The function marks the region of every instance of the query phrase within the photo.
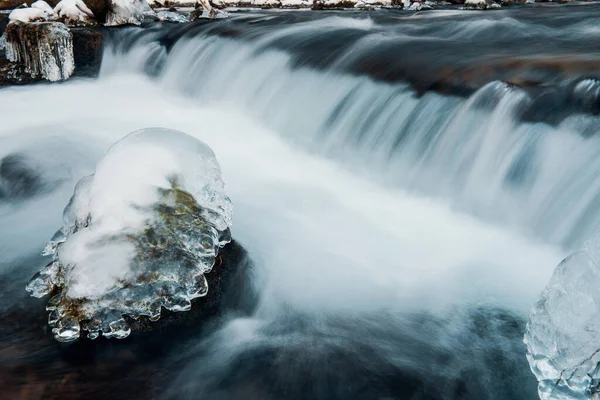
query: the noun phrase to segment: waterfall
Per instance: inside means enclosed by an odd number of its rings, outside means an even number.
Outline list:
[[[158,31],[144,32],[133,30],[120,33],[107,50],[103,71],[104,76],[125,71],[144,71],[150,74],[167,90],[186,95],[199,104],[221,105],[247,113],[280,134],[287,140],[312,152],[335,158],[355,173],[368,176],[388,186],[448,201],[457,209],[568,249],[576,248],[600,226],[600,141],[589,133],[600,121],[596,115],[575,112],[555,124],[544,121],[528,121],[525,114],[527,110],[538,106],[528,91],[500,82],[491,82],[467,97],[429,92],[420,95],[406,82],[387,83],[362,75],[340,72],[348,57],[340,57],[329,70],[322,71],[309,66],[299,65],[294,55],[271,45],[286,38],[303,43],[302,35],[308,36],[317,29],[340,30],[341,19],[333,17],[331,22],[311,23],[268,33],[253,41],[228,38],[214,32],[210,25],[198,33],[178,35]],[[344,23],[343,30],[368,31],[370,23]]]

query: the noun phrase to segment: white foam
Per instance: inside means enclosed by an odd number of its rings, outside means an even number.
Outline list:
[[[6,112],[12,115],[27,115],[31,106],[39,110],[35,123],[63,123],[109,143],[138,128],[149,126],[166,126],[184,131],[208,143],[219,157],[230,197],[236,206],[236,218],[233,235],[246,246],[257,263],[264,301],[262,311],[269,314],[287,304],[302,310],[319,310],[365,312],[385,308],[400,310],[416,307],[434,309],[457,303],[468,304],[488,303],[507,307],[525,314],[562,256],[556,249],[530,240],[515,233],[483,223],[467,215],[454,212],[442,203],[413,196],[400,190],[391,190],[345,171],[334,163],[306,153],[284,143],[278,135],[265,129],[231,109],[221,110],[194,104],[185,98],[168,94],[145,79],[133,76],[106,78],[98,82],[74,82],[50,88],[34,87],[2,91],[0,97],[7,96]],[[52,99],[61,99],[71,112],[61,116],[42,106]],[[3,136],[28,123],[23,118],[7,120],[0,131]]]

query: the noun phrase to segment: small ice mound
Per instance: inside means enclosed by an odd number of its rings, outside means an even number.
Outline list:
[[[80,180],[64,212],[64,226],[47,245],[44,254],[53,256],[53,260],[30,280],[26,288],[35,298],[53,294],[47,305],[49,320],[54,336],[58,341],[67,342],[77,339],[84,330],[92,340],[99,336],[122,338],[129,336],[130,330],[126,317],[136,319],[144,315],[154,322],[161,316],[161,306],[171,311],[188,311],[191,307],[191,300],[207,295],[208,287],[204,274],[211,271],[219,248],[230,241],[229,229],[232,219],[232,205],[225,193],[219,165],[213,152],[206,144],[181,132],[157,127],[133,132],[112,146],[97,166],[95,173]]]
[[[589,241],[582,250],[570,255],[558,265],[552,277],[530,315],[524,340],[527,347],[527,356],[531,369],[539,381],[538,392],[541,400],[571,400],[598,399],[600,378],[600,236],[596,236],[593,240]]]
[[[64,23],[70,26],[81,26],[96,25],[97,23],[93,13],[82,0],[61,0],[53,10]]]

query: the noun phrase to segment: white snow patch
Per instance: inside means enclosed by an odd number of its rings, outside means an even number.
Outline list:
[[[18,21],[26,23],[32,22],[36,22],[45,21],[48,15],[44,10],[37,8],[24,8],[20,9],[16,9],[12,11],[9,15],[9,21]]]
[[[54,11],[67,25],[86,25],[94,22],[95,20],[93,13],[82,0],[62,0],[55,7]]]

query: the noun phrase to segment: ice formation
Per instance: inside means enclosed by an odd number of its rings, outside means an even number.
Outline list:
[[[64,24],[56,22],[23,23],[19,20],[14,20],[6,27],[6,56],[11,61],[24,65],[29,73],[34,77],[41,76],[49,81],[67,80],[73,73],[75,68],[73,52],[72,34]],[[22,9],[28,12],[46,13],[38,8]]]
[[[219,248],[230,241],[232,205],[225,193],[219,165],[212,150],[205,144],[181,132],[158,128],[135,131],[111,147],[92,175],[81,178],[64,213],[64,226],[47,245],[44,254],[53,256],[53,260],[30,280],[26,288],[35,298],[53,294],[47,305],[50,326],[56,339],[64,343],[77,339],[84,330],[92,340],[99,336],[123,338],[129,335],[130,329],[126,318],[136,319],[144,315],[154,322],[161,316],[161,306],[171,311],[186,311],[190,309],[192,299],[205,296],[209,288],[204,274],[211,271]]]
[[[600,277],[600,235],[585,244],[583,249],[569,256],[558,265],[551,279],[535,305],[528,322],[524,341],[527,347],[527,356],[531,369],[539,381],[538,392],[541,400],[578,400],[599,398],[598,387],[600,380]]]
[[[108,26],[116,26],[129,24],[140,25],[144,20],[145,11],[151,11],[150,7],[146,1],[147,0],[111,0],[108,2],[109,6],[109,11],[107,15],[105,25]]]
[[[54,11],[59,17],[63,21],[69,26],[94,25],[97,23],[93,13],[82,0],[61,0],[55,7]]]

